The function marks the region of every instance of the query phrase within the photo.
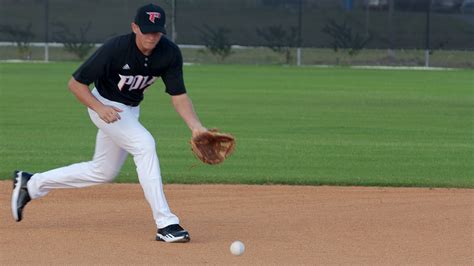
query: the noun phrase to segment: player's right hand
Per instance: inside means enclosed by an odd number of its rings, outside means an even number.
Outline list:
[[[120,115],[118,114],[123,111],[122,110],[118,108],[113,106],[103,105],[104,106],[100,108],[96,111],[99,116],[103,121],[107,123],[111,123],[116,122],[116,121],[121,119]]]

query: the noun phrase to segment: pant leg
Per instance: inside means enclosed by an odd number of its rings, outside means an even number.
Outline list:
[[[115,106],[123,110],[120,114],[121,119],[113,123],[107,124],[93,111],[89,109],[89,115],[96,126],[106,134],[119,146],[132,155],[135,163],[139,181],[144,192],[145,197],[151,208],[154,219],[158,228],[162,228],[172,224],[178,224],[179,220],[177,216],[171,213],[163,190],[162,179],[160,169],[158,156],[156,152],[156,147],[154,138],[143,126],[139,121],[139,107],[131,107],[104,99],[94,89],[93,93],[99,100],[105,104]]]
[[[77,188],[95,185],[112,181],[118,174],[128,154],[125,150],[116,145],[109,136],[99,129],[96,139],[96,143],[94,156],[91,161],[78,163],[44,172],[33,175],[28,184],[28,190],[31,198],[35,199],[46,195],[51,189],[66,188]]]

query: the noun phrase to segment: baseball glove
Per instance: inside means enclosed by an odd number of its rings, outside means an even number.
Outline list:
[[[222,133],[215,129],[210,130],[202,133],[192,138],[190,141],[192,151],[196,157],[206,164],[218,164],[223,162],[226,158],[230,156],[234,149],[235,145],[235,138],[231,135],[226,133]]]

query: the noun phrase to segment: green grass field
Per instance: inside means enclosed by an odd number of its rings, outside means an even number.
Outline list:
[[[470,70],[432,71],[398,70],[367,70],[346,68],[216,65],[185,66],[185,78],[189,93],[200,117],[206,126],[219,128],[236,136],[238,142],[235,154],[222,165],[210,166],[201,163],[191,154],[188,142],[190,133],[173,108],[161,82],[149,89],[143,102],[141,120],[155,137],[165,183],[237,183],[260,184],[351,185],[448,187],[474,187],[474,72]],[[93,154],[96,129],[89,119],[86,110],[66,88],[67,81],[79,62],[42,64],[20,63],[16,64],[0,63],[0,179],[8,179],[15,168],[37,172],[91,159]],[[129,157],[117,182],[137,182],[133,161]]]

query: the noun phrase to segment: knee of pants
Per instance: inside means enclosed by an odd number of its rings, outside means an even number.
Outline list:
[[[94,162],[93,161],[92,166],[93,172],[96,177],[104,182],[109,182],[113,181],[115,177],[119,174],[120,169],[112,168],[112,167],[101,164]]]
[[[140,155],[154,153],[156,152],[155,141],[151,134],[145,134],[138,139],[140,140],[136,142],[134,149],[135,150],[137,155],[140,154],[142,154]]]

